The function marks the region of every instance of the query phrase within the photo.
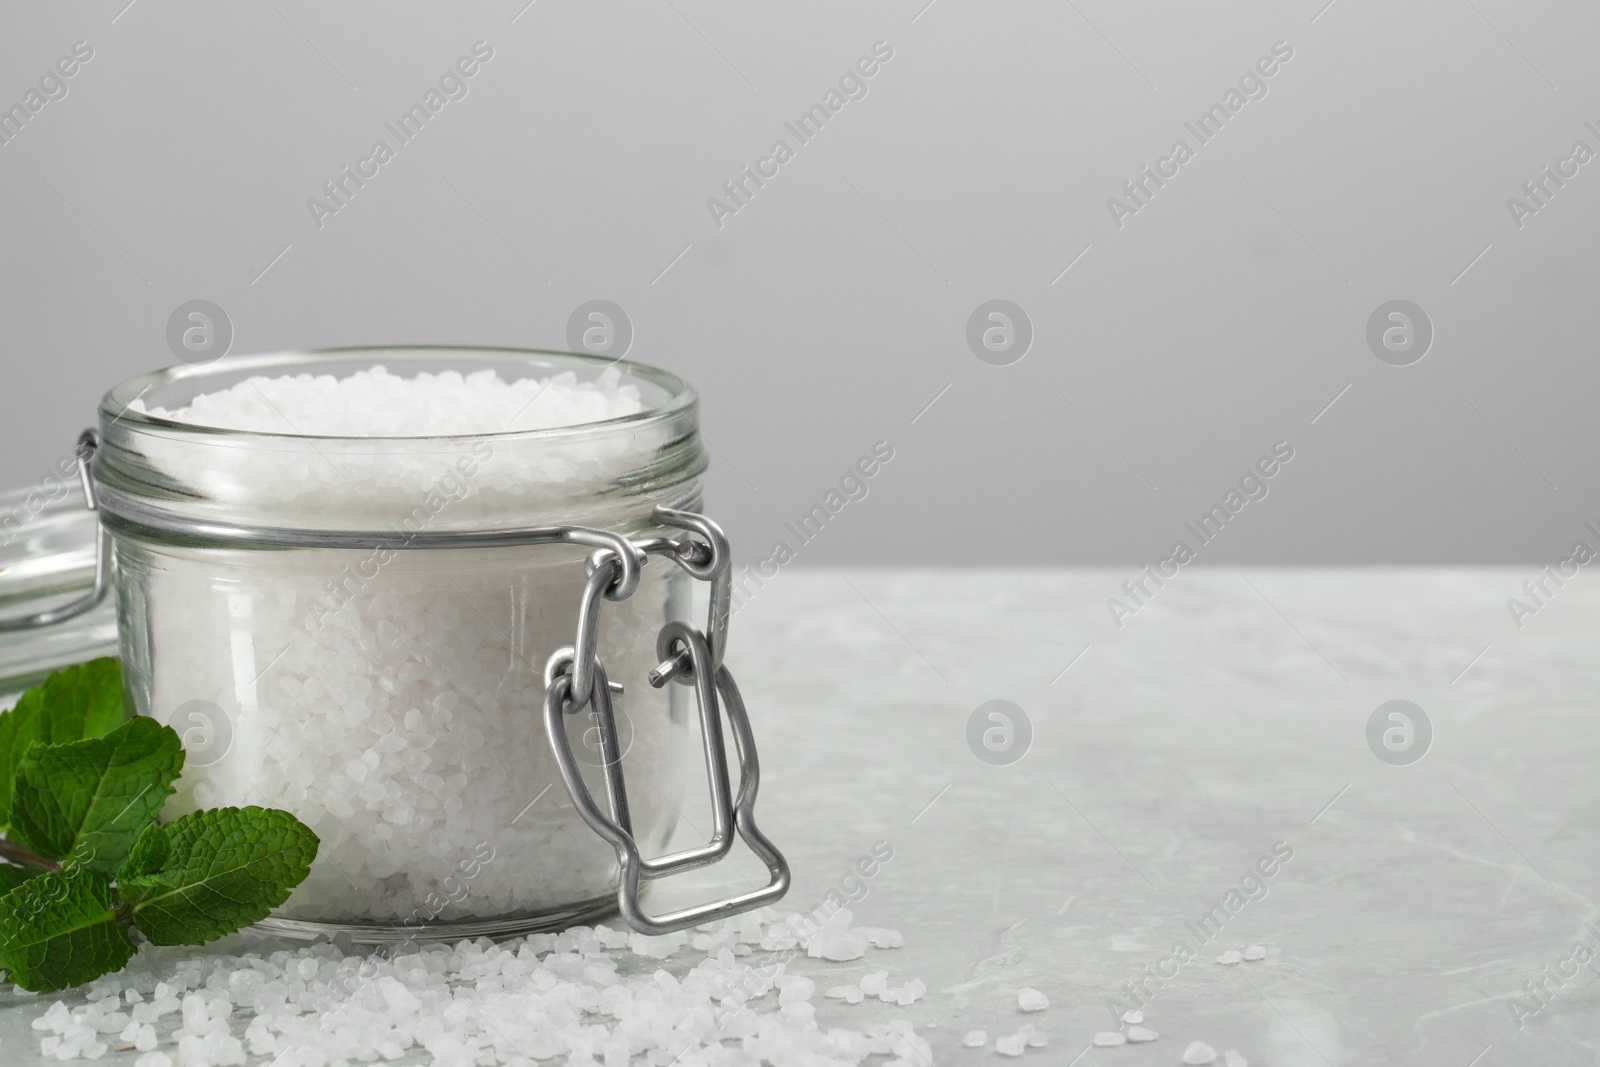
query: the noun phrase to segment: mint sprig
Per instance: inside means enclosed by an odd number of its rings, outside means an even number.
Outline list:
[[[0,714],[0,813],[4,817],[0,870],[0,965],[17,985],[35,991],[68,988],[123,967],[135,951],[132,930],[159,945],[198,945],[262,919],[306,877],[319,845],[316,835],[288,812],[251,806],[197,811],[161,825],[154,822],[183,767],[184,753],[177,732],[146,717],[126,718],[118,661],[102,659],[62,670],[26,692],[13,709]]]

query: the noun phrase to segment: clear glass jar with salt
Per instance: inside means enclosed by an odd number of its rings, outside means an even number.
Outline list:
[[[266,924],[288,933],[348,932],[358,940],[507,935],[569,924],[616,909],[643,932],[656,933],[768,903],[788,888],[788,867],[753,823],[758,768],[743,705],[720,657],[726,633],[728,552],[719,530],[696,515],[704,458],[693,389],[661,369],[566,354],[505,350],[396,348],[271,354],[170,369],[119,384],[103,400],[90,491],[109,537],[124,676],[136,707],[182,733],[189,759],[166,815],[222,804],[290,809],[322,840],[311,874]],[[711,904],[653,917],[638,904],[641,883],[720,860],[738,833],[769,866],[768,886]],[[652,861],[668,843],[689,795],[698,737],[712,797],[707,843]],[[692,579],[709,581],[712,603],[705,632],[689,625]],[[723,717],[732,729],[740,771],[735,802],[724,757]]]

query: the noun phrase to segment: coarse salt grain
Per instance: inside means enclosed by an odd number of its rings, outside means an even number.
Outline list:
[[[1260,945],[1256,945],[1246,948],[1243,954],[1244,961],[1257,961],[1264,960],[1267,955],[1267,951],[1265,947]]]
[[[1019,1030],[1018,1032],[998,1038],[996,1042],[996,1051],[1003,1055],[1013,1057],[1021,1056],[1027,1047],[1029,1034],[1026,1030]]]
[[[802,976],[786,976],[778,981],[780,993],[779,1004],[784,1005],[798,1002],[809,1001],[815,991],[815,983],[812,979]]]
[[[1181,1058],[1182,1063],[1191,1067],[1203,1067],[1215,1062],[1217,1055],[1216,1050],[1203,1042],[1193,1041],[1185,1050]]]
[[[1224,1060],[1226,1067],[1248,1067],[1249,1061],[1240,1053],[1236,1050],[1229,1049],[1224,1054]]]
[[[1137,1025],[1130,1025],[1126,1032],[1127,1040],[1131,1043],[1140,1043],[1154,1041],[1159,1037],[1159,1033],[1152,1029]]]
[[[1018,991],[1017,999],[1019,1010],[1026,1012],[1044,1011],[1049,1005],[1048,997],[1039,990],[1029,987],[1024,987]]]
[[[1115,1031],[1103,1031],[1095,1034],[1092,1040],[1094,1045],[1102,1047],[1113,1047],[1120,1046],[1126,1043],[1127,1039],[1123,1033]]]
[[[1242,961],[1244,957],[1240,951],[1236,950],[1228,950],[1216,958],[1216,963],[1224,965],[1235,965]]]
[[[862,936],[872,946],[878,948],[900,948],[903,942],[902,934],[895,930],[872,927],[859,927],[855,932]]]
[[[987,1030],[976,1029],[974,1030],[969,1030],[963,1039],[963,1046],[971,1048],[979,1048],[984,1047],[987,1043],[988,1039]]]
[[[912,979],[909,983],[896,989],[880,994],[880,999],[890,1001],[900,1006],[907,1006],[915,1002],[925,994],[927,986],[921,979]]]

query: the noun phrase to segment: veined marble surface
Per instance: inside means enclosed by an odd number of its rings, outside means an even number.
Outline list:
[[[858,1028],[907,1017],[931,1040],[939,1063],[999,1062],[993,1041],[1030,1022],[1050,1036],[1024,1063],[1174,1065],[1193,1039],[1277,1067],[1388,1063],[1453,1067],[1594,1064],[1600,1043],[1600,988],[1589,970],[1560,979],[1578,941],[1600,948],[1600,775],[1599,680],[1600,590],[1586,574],[1565,584],[1518,628],[1506,603],[1537,570],[1184,570],[1118,628],[1106,604],[1136,570],[786,571],[752,595],[734,618],[729,657],[754,718],[763,767],[759,820],[796,869],[785,911],[812,911],[878,840],[895,850],[853,909],[858,923],[901,929],[906,946],[847,964],[800,958],[789,969],[816,978],[819,1024]],[[1011,700],[1028,715],[1034,737],[1018,762],[991,766],[968,748],[968,720],[981,703]],[[1403,767],[1382,761],[1368,745],[1368,720],[1383,702],[1412,700],[1433,726],[1424,758]],[[823,1000],[822,991],[886,966],[893,986],[920,976],[930,992],[911,1007]],[[1154,1043],[1085,1050],[1095,1033],[1117,1028],[1107,1002],[1133,1003],[1125,983],[1144,981],[1144,1024],[1162,1035]],[[0,998],[0,1059],[27,1063],[38,1047],[27,1023],[49,1000]],[[731,865],[662,888],[652,907],[758,880],[760,863],[737,851]],[[1267,959],[1228,967],[1213,962],[1224,950],[1266,945]],[[1015,997],[1024,985],[1049,995],[1047,1011],[1023,1015]],[[1195,928],[1220,906],[1220,931],[1203,943]],[[1273,849],[1292,858],[1247,881]],[[960,1046],[973,1028],[989,1031],[986,1049]],[[1545,981],[1542,1006],[1524,984]],[[1196,958],[1173,961],[1180,940]]]

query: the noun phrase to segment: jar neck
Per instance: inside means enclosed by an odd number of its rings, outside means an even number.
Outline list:
[[[654,506],[681,503],[695,494],[708,461],[698,430],[698,401],[692,389],[671,374],[632,363],[625,366],[647,400],[645,410],[627,417],[543,429],[431,437],[318,436],[235,430],[178,422],[141,411],[131,401],[142,396],[153,406],[263,374],[324,374],[381,362],[410,369],[426,367],[499,368],[512,374],[593,373],[611,365],[564,354],[487,350],[382,349],[245,357],[209,368],[179,367],[124,383],[109,393],[100,411],[100,443],[92,473],[109,526],[180,535],[209,527],[288,531],[491,532],[570,524],[620,530],[645,525]]]

